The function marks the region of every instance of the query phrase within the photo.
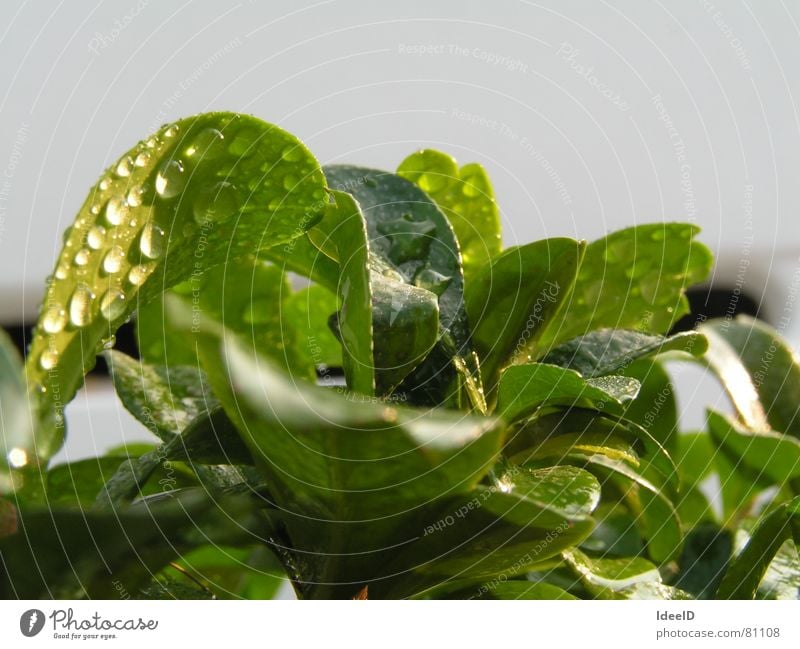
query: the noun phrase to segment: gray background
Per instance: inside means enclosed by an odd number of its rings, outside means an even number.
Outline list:
[[[481,161],[494,179],[508,243],[558,235],[594,238],[629,224],[663,220],[687,220],[703,225],[703,239],[718,255],[715,283],[739,287],[764,303],[764,313],[780,324],[784,334],[798,341],[789,303],[797,288],[800,122],[794,96],[800,89],[800,3],[718,1],[435,1],[359,2],[344,0],[219,3],[196,1],[6,2],[0,32],[0,319],[7,323],[33,317],[64,230],[103,168],[162,122],[213,108],[249,112],[280,125],[304,139],[323,164],[342,160],[391,169],[415,147],[430,146],[450,151],[462,162]],[[68,411],[73,432],[66,454],[90,455],[122,438],[143,435],[104,385],[82,392]],[[699,420],[700,404],[720,398],[714,387],[703,386],[681,395],[688,422]]]

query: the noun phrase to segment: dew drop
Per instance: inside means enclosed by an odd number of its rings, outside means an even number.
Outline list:
[[[102,263],[103,269],[106,273],[111,274],[117,273],[121,269],[125,256],[124,250],[119,246],[113,246],[106,254]]]
[[[43,370],[50,370],[57,366],[58,360],[58,352],[54,349],[45,349],[41,354],[39,360],[39,364]]]
[[[481,195],[482,193],[480,189],[474,184],[467,179],[463,184],[461,189],[463,194],[469,198],[473,198]]]
[[[104,339],[100,343],[100,347],[104,350],[108,350],[113,348],[116,342],[116,338],[114,334],[109,337]]]
[[[160,170],[157,175],[155,183],[156,192],[163,198],[171,198],[176,196],[182,192],[186,184],[186,178],[184,174],[184,167],[180,161],[172,160],[164,165]]]
[[[91,251],[85,248],[81,248],[76,254],[74,258],[74,262],[76,266],[83,267],[87,265],[90,259]]]
[[[95,297],[89,286],[85,284],[81,284],[75,290],[70,300],[69,309],[69,318],[71,323],[77,327],[82,327],[88,325],[91,319],[91,308]]]
[[[130,189],[127,195],[126,200],[127,204],[131,207],[137,207],[142,205],[144,192],[143,188],[140,186],[135,186]]]
[[[215,222],[221,222],[233,216],[239,210],[239,199],[237,191],[231,183],[221,182],[200,194],[193,204],[193,209],[195,221],[201,224],[209,220]]]
[[[158,145],[158,141],[155,137],[151,137],[145,142],[145,146],[150,149],[154,148]]]
[[[418,183],[420,188],[429,193],[435,193],[444,187],[447,179],[442,174],[428,173],[423,173],[419,178]]]
[[[303,151],[300,145],[290,145],[283,149],[282,154],[282,159],[288,162],[297,162],[303,158]]]
[[[257,132],[251,129],[245,128],[236,133],[231,142],[228,149],[231,154],[240,157],[247,157],[255,153],[258,148],[258,142],[259,136]]]
[[[67,262],[59,263],[55,271],[55,275],[56,279],[63,280],[67,278],[69,270],[69,266]]]
[[[128,275],[128,281],[135,286],[141,286],[152,271],[152,267],[147,265],[142,264],[132,267]]]
[[[51,305],[46,311],[43,318],[42,325],[44,331],[50,334],[56,334],[63,330],[67,318],[66,311],[58,305]]]
[[[92,250],[97,250],[101,248],[105,241],[106,231],[104,227],[100,225],[95,225],[87,232],[87,243]]]
[[[143,229],[140,236],[140,249],[143,255],[151,259],[158,259],[163,253],[165,238],[165,232],[159,227],[152,222],[146,224]]]
[[[217,129],[209,128],[200,132],[186,149],[186,155],[190,157],[202,160],[208,160],[216,158],[224,153],[223,142],[225,138],[223,134]]]
[[[90,208],[90,212],[94,215],[98,215],[100,212],[100,206],[96,204]]]
[[[124,156],[118,163],[115,170],[116,175],[120,177],[126,177],[130,176],[132,170],[133,162],[129,156]]]
[[[135,166],[140,167],[145,167],[149,163],[151,159],[151,155],[147,151],[143,151],[136,156],[135,162]]]
[[[113,198],[108,201],[105,210],[105,217],[108,223],[115,226],[120,224],[127,215],[129,208],[127,202],[119,198]]]
[[[109,182],[108,179],[104,178],[99,182],[98,188],[102,191],[103,191],[107,190],[109,186]]]
[[[283,182],[283,186],[285,190],[290,191],[296,187],[298,183],[297,177],[292,174],[287,174],[284,178]]]
[[[173,125],[168,126],[164,132],[164,137],[171,138],[176,136],[180,128],[175,124],[171,124]]]
[[[109,289],[100,300],[100,312],[107,320],[112,321],[122,316],[126,308],[126,299],[124,293],[117,289]]]

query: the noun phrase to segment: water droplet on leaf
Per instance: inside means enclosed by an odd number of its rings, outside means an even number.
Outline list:
[[[56,334],[63,330],[67,317],[66,312],[61,306],[53,305],[48,307],[43,317],[42,324],[44,331],[50,334]]]
[[[143,255],[151,259],[158,259],[163,253],[165,241],[165,234],[163,230],[152,222],[146,224],[142,230],[140,237],[140,249]]]
[[[87,243],[91,249],[98,250],[103,246],[105,241],[106,231],[104,227],[100,225],[95,225],[87,232]]]
[[[42,369],[46,370],[50,370],[57,366],[58,360],[58,352],[54,349],[45,349],[41,354],[39,359],[39,363]]]
[[[152,271],[152,266],[142,264],[132,267],[128,275],[128,281],[135,286],[141,286],[146,280],[149,275]]]
[[[102,263],[103,269],[106,273],[111,274],[118,273],[125,258],[125,251],[119,246],[113,246],[107,253],[104,258]]]
[[[71,323],[77,327],[82,327],[87,325],[91,320],[91,308],[95,297],[88,285],[84,284],[80,284],[75,290],[70,300],[69,309],[69,318]]]
[[[224,140],[224,136],[218,129],[208,128],[200,132],[186,149],[186,156],[200,160],[209,160],[214,159],[225,153],[223,145]]]
[[[100,311],[104,318],[110,321],[115,320],[125,313],[126,306],[126,302],[124,293],[117,289],[109,289],[101,299],[100,306]]]
[[[108,201],[105,210],[105,217],[108,223],[115,226],[120,224],[127,215],[129,210],[128,203],[119,198],[113,198]]]
[[[118,163],[115,169],[116,175],[120,177],[126,177],[130,176],[132,170],[133,162],[129,156],[124,156]]]
[[[90,257],[91,251],[85,248],[81,248],[76,254],[74,258],[74,262],[76,266],[82,267],[87,265],[89,261]]]
[[[160,170],[157,175],[155,183],[156,192],[163,198],[167,199],[175,197],[182,192],[186,185],[186,177],[184,173],[184,167],[180,161],[173,160],[166,163]]]

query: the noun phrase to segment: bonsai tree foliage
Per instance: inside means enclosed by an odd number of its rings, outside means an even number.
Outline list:
[[[743,318],[704,322],[696,331],[667,335],[688,308],[684,289],[705,279],[713,262],[692,224],[662,223],[633,227],[591,242],[556,237],[503,249],[498,210],[485,169],[428,149],[409,155],[395,173],[344,165],[321,167],[302,142],[279,128],[247,115],[211,112],[172,123],[133,147],[100,177],[65,236],[24,364],[4,335],[0,341],[0,592],[5,598],[78,597],[270,598],[287,578],[300,598],[782,598],[798,596],[800,521],[800,368],[796,355],[763,323]],[[100,457],[57,465],[50,461],[66,439],[64,410],[99,353],[106,357],[120,401],[161,443],[112,449]],[[673,386],[663,364],[667,359],[703,365],[717,376],[731,399],[731,415],[708,410],[706,430],[681,431]],[[114,351],[114,332],[135,317],[140,358]]]

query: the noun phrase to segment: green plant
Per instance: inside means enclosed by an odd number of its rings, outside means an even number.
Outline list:
[[[5,337],[0,340],[0,401],[5,463],[0,466],[0,592],[6,597],[271,597],[285,574],[302,598],[584,598],[797,597],[800,574],[796,545],[800,538],[799,362],[773,330],[747,319],[706,322],[695,332],[666,335],[688,308],[684,290],[707,276],[712,258],[691,224],[661,223],[624,229],[591,244],[559,237],[501,250],[500,220],[489,179],[479,164],[458,167],[450,156],[429,150],[413,154],[393,173],[340,165],[322,168],[302,143],[280,129],[249,116],[216,112],[180,120],[137,145],[102,175],[66,235],[24,366]],[[99,458],[58,466],[47,463],[65,439],[64,409],[99,354],[106,356],[120,400],[162,443],[116,449]],[[673,386],[663,366],[666,359],[700,363],[718,375],[736,410],[735,418],[709,411],[707,431],[680,432]],[[113,350],[115,330],[135,314],[141,361]],[[702,484],[712,475],[721,483],[721,503],[711,503]],[[291,273],[310,279],[303,289],[292,288]]]

